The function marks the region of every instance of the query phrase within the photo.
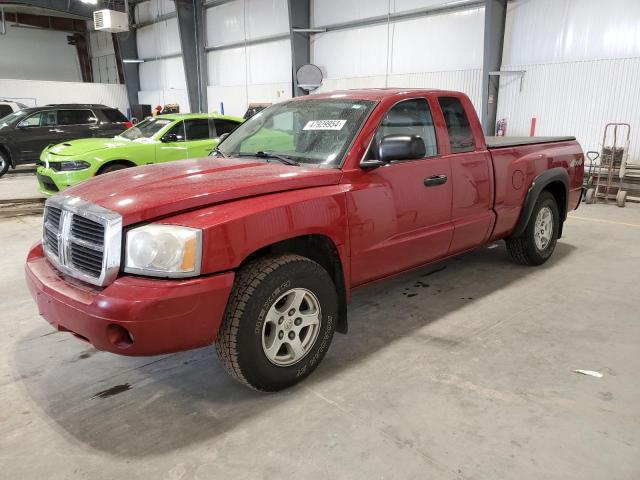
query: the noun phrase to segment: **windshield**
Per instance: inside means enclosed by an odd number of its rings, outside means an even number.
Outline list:
[[[130,140],[135,140],[141,138],[150,138],[172,122],[172,120],[166,119],[155,118],[153,119],[145,120],[130,128],[121,134],[120,137]]]
[[[239,127],[219,145],[219,149],[224,156],[244,156],[253,155],[260,152],[278,154],[299,162],[331,167],[339,166],[354,137],[359,130],[375,103],[370,101],[334,98],[283,102],[258,113]]]

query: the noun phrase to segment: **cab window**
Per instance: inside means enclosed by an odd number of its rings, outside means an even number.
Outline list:
[[[392,107],[383,119],[375,135],[367,158],[372,159],[377,159],[377,147],[384,137],[391,135],[416,135],[423,139],[425,145],[426,157],[436,156],[438,152],[435,129],[432,114],[426,99],[422,98],[405,100]]]
[[[186,120],[184,123],[185,127],[185,135],[187,140],[201,140],[210,138],[209,124],[208,119],[194,119],[190,120]]]
[[[469,121],[463,106],[459,99],[454,97],[440,97],[438,101],[443,114],[448,132],[451,153],[459,153],[474,151],[474,140],[473,135]]]
[[[186,136],[185,135],[185,125],[183,121],[180,121],[180,122],[176,124],[168,131],[166,135],[175,135],[176,137],[176,141],[185,141]]]
[[[91,110],[65,110],[63,109],[58,111],[58,125],[68,126],[75,125],[84,125],[98,122],[97,119]]]
[[[53,126],[57,124],[57,111],[43,111],[30,116],[20,122],[19,125],[21,127],[38,127]]]

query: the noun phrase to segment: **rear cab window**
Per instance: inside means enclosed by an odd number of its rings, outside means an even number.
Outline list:
[[[474,151],[475,147],[473,134],[469,120],[463,105],[459,99],[455,97],[439,97],[438,102],[442,111],[447,128],[451,153],[461,153]]]

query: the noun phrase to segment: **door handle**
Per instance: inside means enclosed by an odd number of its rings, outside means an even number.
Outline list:
[[[424,179],[424,183],[425,187],[435,186],[445,184],[447,181],[447,177],[448,176],[440,174],[442,175],[434,175],[430,177],[428,177]]]
[[[98,130],[101,128],[98,126],[92,126],[88,128],[91,130]]]
[[[53,128],[55,129],[50,129],[49,132],[56,133],[62,133],[65,131],[58,129],[57,129]]]

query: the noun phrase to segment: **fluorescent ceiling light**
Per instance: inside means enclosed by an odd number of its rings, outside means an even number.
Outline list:
[[[122,63],[144,63],[145,60],[141,59],[122,59]]]
[[[80,0],[81,2],[82,3],[94,5],[97,5],[98,1],[99,0]]]

